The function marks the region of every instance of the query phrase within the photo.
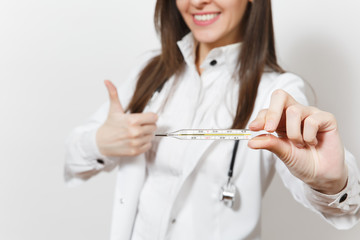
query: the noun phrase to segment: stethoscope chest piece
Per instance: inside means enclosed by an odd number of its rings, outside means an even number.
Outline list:
[[[220,194],[220,200],[223,201],[225,205],[231,208],[233,207],[235,201],[236,189],[234,185],[229,181],[224,185],[222,186]]]

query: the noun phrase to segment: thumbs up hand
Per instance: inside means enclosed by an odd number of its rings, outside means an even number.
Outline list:
[[[110,100],[110,106],[108,116],[105,122],[98,130],[96,136],[96,142],[101,153],[106,156],[135,156],[145,152],[150,149],[156,127],[157,115],[151,112],[145,113],[125,114],[125,113],[118,97],[117,89],[110,80],[105,80],[105,85],[108,91]]]

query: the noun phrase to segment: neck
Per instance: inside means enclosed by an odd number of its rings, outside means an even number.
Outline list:
[[[211,50],[213,48],[209,48],[211,47],[205,45],[205,44],[200,43],[197,45],[196,52],[196,58],[195,62],[197,70],[200,76],[201,75],[203,71],[204,70],[200,68],[200,66],[208,54]]]

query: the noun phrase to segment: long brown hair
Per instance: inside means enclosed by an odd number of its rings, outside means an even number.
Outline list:
[[[276,56],[273,29],[271,4],[271,0],[256,0],[251,3],[249,2],[242,21],[244,28],[239,30],[243,31],[243,39],[241,49],[238,60],[240,66],[238,76],[240,83],[238,103],[235,117],[232,128],[244,128],[250,117],[254,107],[260,80],[266,66],[275,72],[283,72],[282,68],[278,65]],[[181,73],[185,65],[184,59],[177,45],[177,41],[181,40],[190,30],[185,23],[176,5],[176,0],[158,0],[156,4],[154,20],[156,31],[160,35],[162,50],[161,54],[153,58],[141,72],[138,80],[134,94],[128,106],[127,111],[134,113],[142,112],[154,92],[161,87],[172,75]]]

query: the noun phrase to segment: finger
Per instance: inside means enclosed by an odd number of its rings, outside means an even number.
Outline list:
[[[318,141],[317,136],[319,132],[322,132],[331,130],[336,129],[336,122],[335,118],[332,114],[325,112],[319,111],[307,117],[304,121],[304,126],[303,135],[304,141],[310,145],[317,145]]]
[[[143,153],[147,151],[151,148],[152,145],[151,142],[148,142],[146,143],[140,147],[138,148],[128,148],[128,151],[126,155],[129,156],[136,156]]]
[[[128,123],[131,125],[140,125],[155,124],[158,118],[157,114],[150,112],[146,112],[148,113],[137,113],[128,115]]]
[[[286,111],[286,133],[289,140],[293,142],[295,146],[299,148],[303,148],[304,147],[304,143],[302,133],[302,121],[310,114],[309,109],[299,104],[295,105],[293,105],[287,108]]]
[[[250,130],[255,131],[263,130],[264,129],[266,113],[267,113],[267,109],[262,109],[258,114],[255,120],[252,121],[249,125]]]
[[[156,125],[154,124],[149,124],[147,125],[141,125],[143,126],[136,125],[128,128],[128,134],[127,138],[132,139],[140,138],[141,137],[145,135],[153,135],[156,129]]]
[[[154,135],[154,133],[157,129],[157,128],[156,124],[149,124],[145,125],[142,125],[142,131],[144,134],[145,135]]]
[[[153,139],[154,135],[144,135],[144,136],[134,139],[130,140],[129,143],[129,147],[136,148],[140,148],[144,145],[148,143]]]
[[[140,153],[145,153],[146,152],[151,148],[152,144],[153,143],[149,142],[145,144],[140,147],[139,150]]]
[[[265,118],[266,120],[264,129],[269,132],[274,132],[277,128],[281,119],[284,109],[285,109],[290,106],[297,103],[288,93],[283,90],[279,89],[273,92],[271,98],[270,105]]]
[[[261,135],[256,137],[252,139],[248,142],[248,146],[253,149],[265,149],[270,151],[277,155],[278,157],[286,163],[290,160],[289,158],[291,151],[291,145],[284,140],[285,139],[278,138],[270,134],[268,135]]]
[[[107,80],[104,81],[106,87],[108,91],[110,102],[110,112],[119,112],[124,113],[124,111],[119,99],[117,90],[113,83],[111,81]]]
[[[307,144],[315,146],[318,142],[317,139],[317,135],[319,128],[319,119],[313,115],[305,119],[304,124],[303,136],[304,140]]]

